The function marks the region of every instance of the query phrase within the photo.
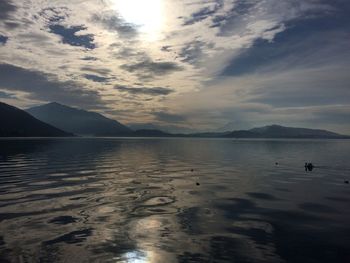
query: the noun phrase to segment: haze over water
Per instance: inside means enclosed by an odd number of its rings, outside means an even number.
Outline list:
[[[350,262],[350,185],[343,182],[350,179],[350,140],[243,140],[221,139],[166,139],[71,138],[67,139],[0,139],[0,262],[126,262],[130,263],[179,262]],[[304,162],[313,162],[316,167],[312,172],[305,172]]]

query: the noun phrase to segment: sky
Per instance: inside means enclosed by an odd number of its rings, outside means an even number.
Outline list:
[[[217,131],[244,129],[271,124],[326,129],[350,135],[350,0],[119,0],[0,0],[0,101],[23,108],[39,105],[54,101],[67,105],[98,112],[133,127],[155,127],[174,132]]]

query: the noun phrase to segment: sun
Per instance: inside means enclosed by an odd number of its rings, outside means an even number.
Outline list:
[[[114,0],[114,8],[118,13],[126,22],[134,24],[138,26],[141,33],[143,33],[145,38],[152,40],[156,40],[159,36],[161,32],[163,24],[163,5],[162,0]]]

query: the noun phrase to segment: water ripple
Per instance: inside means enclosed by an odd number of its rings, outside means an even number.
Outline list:
[[[72,138],[68,139],[50,139],[0,140],[0,262],[87,262],[136,262],[233,262],[289,262],[343,262],[349,255],[350,248],[348,243],[350,212],[348,204],[350,189],[344,182],[350,170],[347,158],[350,154],[350,141],[266,141],[197,139],[105,139]],[[313,172],[305,172],[303,165],[304,161],[314,161],[317,165]]]

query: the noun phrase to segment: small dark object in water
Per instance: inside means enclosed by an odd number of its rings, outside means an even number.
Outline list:
[[[191,169],[191,172],[195,171],[193,170],[195,169]]]
[[[305,163],[304,168],[305,166],[305,171],[312,171],[314,167],[315,166],[311,163]]]
[[[276,162],[275,165],[278,165],[280,163]]]
[[[345,184],[349,184],[349,181],[347,180],[344,181]]]
[[[198,182],[196,182],[196,185],[199,186],[201,184]]]

